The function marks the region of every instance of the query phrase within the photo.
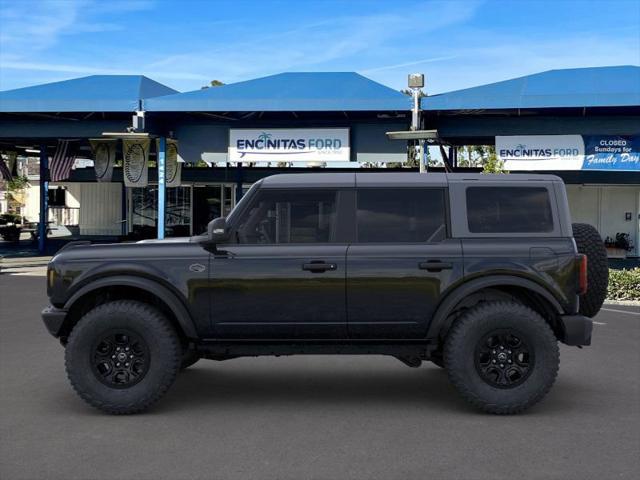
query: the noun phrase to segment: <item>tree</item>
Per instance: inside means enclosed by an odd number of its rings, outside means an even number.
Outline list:
[[[225,84],[225,83],[216,79],[213,80],[209,82],[211,83],[200,88],[203,89],[207,89],[211,87],[215,87],[224,86]]]
[[[490,151],[486,160],[483,164],[483,169],[482,173],[493,173],[497,174],[502,173],[510,173],[504,169],[504,162],[498,158],[494,147],[490,147],[491,151]]]

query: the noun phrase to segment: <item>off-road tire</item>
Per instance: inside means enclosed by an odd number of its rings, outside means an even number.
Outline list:
[[[181,362],[180,371],[186,369],[194,364],[200,360],[200,356],[199,356],[198,352],[192,349],[186,349],[183,353]]]
[[[144,411],[161,398],[173,383],[179,370],[182,357],[182,349],[177,334],[172,326],[159,310],[145,303],[129,300],[120,300],[99,305],[84,315],[74,327],[68,339],[65,354],[65,363],[67,374],[72,386],[79,396],[92,406],[110,414],[131,414]],[[126,388],[113,388],[103,383],[94,372],[92,361],[95,345],[102,336],[117,329],[125,329],[132,332],[144,341],[148,350],[148,369],[143,377],[136,383]]]
[[[606,249],[599,233],[592,225],[580,223],[572,223],[573,235],[577,246],[578,252],[587,256],[587,276],[588,288],[585,294],[580,296],[580,305],[579,312],[588,317],[594,317],[599,311],[606,297],[608,285],[608,261]]]
[[[548,393],[556,378],[559,366],[559,351],[557,339],[548,324],[538,313],[519,303],[505,301],[484,303],[470,309],[454,323],[446,338],[444,350],[444,360],[449,379],[465,400],[474,406],[486,412],[496,414],[514,414],[522,412],[538,402]],[[533,362],[529,373],[520,384],[506,388],[495,387],[482,378],[477,367],[476,356],[477,345],[491,332],[504,329],[517,332],[526,341],[533,351]]]

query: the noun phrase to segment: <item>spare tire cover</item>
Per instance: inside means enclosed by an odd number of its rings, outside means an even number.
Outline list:
[[[608,262],[606,249],[599,233],[592,225],[580,223],[572,223],[573,234],[577,247],[579,253],[584,254],[588,257],[587,278],[588,286],[586,294],[580,296],[580,307],[579,312],[583,315],[590,317],[595,316],[599,311],[606,297],[608,285]]]

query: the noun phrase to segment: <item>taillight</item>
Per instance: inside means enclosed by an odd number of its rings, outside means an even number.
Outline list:
[[[578,257],[579,269],[578,286],[579,294],[583,295],[587,292],[588,286],[588,277],[587,273],[588,261],[588,257],[581,253]]]

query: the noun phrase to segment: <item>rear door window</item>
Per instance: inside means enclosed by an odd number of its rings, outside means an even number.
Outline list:
[[[553,231],[553,218],[548,189],[541,187],[468,187],[466,191],[467,219],[469,231],[473,233],[536,233]]]
[[[405,243],[438,242],[443,240],[446,236],[446,217],[444,189],[406,188],[366,188],[357,191],[357,240],[361,243]]]

